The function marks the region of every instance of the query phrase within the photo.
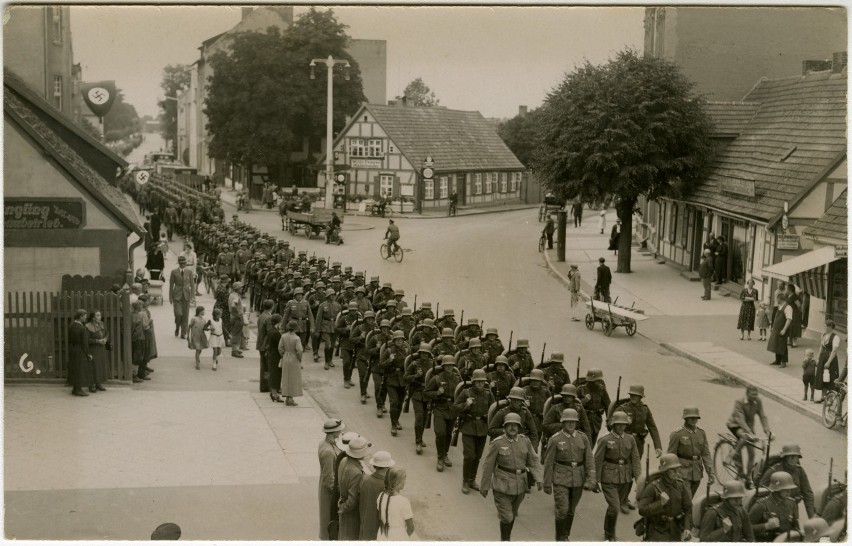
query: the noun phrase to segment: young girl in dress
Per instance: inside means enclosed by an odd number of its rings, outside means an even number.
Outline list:
[[[379,531],[377,541],[399,541],[410,540],[410,536],[414,530],[413,514],[409,500],[399,493],[405,487],[406,471],[400,468],[391,468],[385,478],[385,488],[380,494],[377,500],[377,506],[379,514]]]
[[[195,350],[195,357],[196,369],[200,371],[200,356],[202,351],[208,347],[208,341],[205,331],[209,328],[207,323],[204,319],[205,308],[202,306],[197,306],[195,315],[191,320],[189,326],[189,331],[188,342],[189,348]]]
[[[766,303],[761,301],[757,315],[757,327],[759,330],[760,340],[766,340],[767,329],[770,328],[770,318]]]
[[[213,364],[212,369],[216,372],[218,365],[218,360],[223,348],[226,346],[224,336],[224,331],[221,309],[213,309],[212,319],[208,321],[208,325],[210,333],[209,345],[213,350]]]

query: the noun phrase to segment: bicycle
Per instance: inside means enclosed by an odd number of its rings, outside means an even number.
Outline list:
[[[546,237],[544,232],[542,232],[542,233],[539,240],[538,246],[538,250],[540,253],[544,252],[546,240]]]
[[[744,444],[743,449],[750,445],[762,453],[756,454],[750,477],[743,468],[742,457],[742,450],[738,453],[734,452],[739,439],[730,433],[721,433],[714,448],[713,461],[714,471],[719,482],[734,480],[743,481],[747,480],[752,483],[757,483],[760,479],[764,464],[765,457],[768,453],[767,438],[753,438]]]
[[[456,203],[452,202],[450,202],[448,208],[448,212],[447,216],[456,216],[457,209],[456,207]]]
[[[835,382],[839,390],[837,391],[832,390],[826,393],[824,398],[822,412],[823,423],[826,428],[833,429],[839,421],[842,427],[847,426],[848,410],[843,411],[843,404],[846,398],[847,390],[847,385],[842,382]]]
[[[380,246],[380,253],[383,259],[388,259],[392,256],[398,263],[402,261],[403,257],[403,250],[398,244],[394,243],[392,252],[386,239]]]
[[[202,268],[202,279],[204,283],[207,295],[211,293],[211,291],[216,291],[216,285],[217,279],[214,266],[202,262],[201,270]]]

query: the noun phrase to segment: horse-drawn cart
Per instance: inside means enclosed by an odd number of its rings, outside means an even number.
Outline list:
[[[589,308],[589,312],[585,318],[585,325],[589,330],[593,330],[596,322],[600,322],[605,335],[610,336],[616,327],[624,327],[629,336],[635,335],[637,328],[637,322],[649,319],[641,310],[633,308],[628,308],[598,300],[591,299],[584,304]]]

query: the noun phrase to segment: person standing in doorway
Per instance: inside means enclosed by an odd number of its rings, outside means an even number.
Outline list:
[[[796,340],[801,337],[802,331],[802,322],[801,301],[795,287],[792,283],[788,283],[786,287],[786,299],[792,311],[793,315],[792,321],[788,333],[788,345],[794,348],[798,347]]]
[[[716,284],[720,285],[726,282],[727,274],[728,244],[727,246],[725,236],[719,236],[717,239],[717,243],[714,255],[715,276]]]
[[[713,264],[712,251],[709,249],[705,249],[703,257],[699,267],[699,275],[704,289],[704,293],[701,299],[704,300],[711,300],[711,285],[714,273]]]

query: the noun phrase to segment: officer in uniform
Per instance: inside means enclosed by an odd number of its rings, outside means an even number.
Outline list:
[[[700,417],[698,407],[688,407],[683,410],[684,427],[671,433],[668,448],[668,453],[676,454],[681,464],[680,470],[682,479],[690,485],[692,495],[694,496],[702,479],[704,470],[706,470],[709,484],[714,483],[715,478],[710,456],[708,441],[704,430],[696,426]]]
[[[384,385],[390,400],[391,433],[394,437],[401,428],[399,420],[405,395],[405,388],[404,375],[405,369],[404,365],[406,357],[410,354],[410,348],[401,330],[393,331],[392,344],[386,347],[384,352],[381,356],[380,363],[384,373]]]
[[[351,381],[352,373],[354,366],[354,350],[353,341],[350,336],[352,325],[356,323],[358,319],[357,303],[351,301],[348,306],[348,310],[340,315],[335,324],[335,330],[337,334],[340,351],[343,362],[344,388],[349,388],[355,385]]]
[[[283,264],[285,267],[289,267],[290,263],[295,259],[295,253],[290,247],[289,241],[283,241],[282,248],[277,254],[276,258],[278,262]]]
[[[568,541],[572,526],[576,508],[580,500],[584,488],[588,490],[599,490],[597,484],[591,443],[586,435],[576,429],[580,417],[575,409],[566,409],[561,412],[560,422],[562,429],[551,436],[547,442],[547,447],[544,457],[544,493],[554,495],[555,507],[555,541]]]
[[[525,397],[528,402],[528,407],[533,416],[536,426],[536,430],[540,432],[540,437],[545,441],[547,437],[543,434],[543,428],[544,406],[547,399],[551,397],[551,391],[545,379],[545,374],[541,369],[536,369],[531,372],[528,384],[523,388]]]
[[[516,378],[520,378],[528,376],[531,371],[535,368],[535,364],[529,352],[529,341],[526,339],[519,339],[516,352],[509,357],[509,368],[514,374]]]
[[[437,471],[442,472],[445,466],[450,468],[452,464],[448,457],[448,451],[450,444],[455,416],[455,410],[453,396],[456,385],[463,380],[456,369],[455,357],[446,354],[441,360],[441,369],[435,368],[436,373],[431,377],[424,394],[427,400],[431,401],[434,420],[433,424],[436,440],[437,462]]]
[[[306,295],[305,299],[308,303],[310,307],[310,312],[312,317],[316,317],[320,306],[325,299],[325,285],[322,281],[318,281],[314,286]],[[315,321],[310,338],[314,362],[319,362],[319,357],[318,353],[320,340],[319,331],[319,324]]]
[[[578,414],[579,420],[578,429],[588,436],[590,435],[590,425],[584,409],[581,403],[576,397],[577,393],[577,388],[573,385],[568,383],[562,386],[561,397],[561,402],[557,403],[555,399],[544,418],[542,424],[544,431],[542,435],[545,440],[560,430],[561,430],[561,414],[566,409],[574,409]]]
[[[645,438],[650,432],[655,450],[655,455],[658,459],[662,453],[661,442],[657,428],[650,409],[643,401],[644,395],[644,385],[631,385],[628,391],[629,401],[616,408],[627,414],[629,423],[625,432],[634,436],[641,459],[644,453]],[[635,509],[635,505],[627,498],[624,504],[630,510]],[[637,495],[641,492],[637,491]]]
[[[316,336],[321,336],[324,347],[325,371],[334,366],[332,361],[336,340],[335,320],[337,316],[341,311],[341,307],[334,299],[335,294],[333,289],[328,288],[325,292],[326,300],[319,307],[317,311],[316,318],[317,331]],[[314,352],[315,361],[318,357],[318,342]]]
[[[505,415],[512,413],[518,414],[521,419],[521,432],[528,437],[537,451],[540,438],[534,417],[525,404],[526,400],[523,388],[519,387],[512,387],[508,396],[508,405],[495,412],[488,425],[489,429],[489,434],[493,439],[499,436],[502,432],[502,425]]]
[[[758,499],[752,506],[749,512],[749,517],[756,540],[760,542],[773,542],[778,536],[793,530],[798,531],[798,508],[795,500],[791,499],[791,493],[798,488],[791,475],[784,471],[776,471],[771,474],[768,487],[770,494]]]
[[[489,375],[489,379],[496,398],[500,400],[506,399],[515,381],[515,376],[509,370],[509,363],[507,357],[501,355],[496,358],[494,369]]]
[[[722,482],[723,489],[721,494],[722,502],[714,506],[707,508],[702,518],[699,537],[701,542],[754,542],[755,538],[749,517],[742,505],[742,500],[745,495],[745,489],[743,483],[736,481]]]
[[[498,330],[495,328],[487,328],[485,338],[482,342],[482,349],[489,364],[493,364],[498,356],[502,355],[505,349],[498,336]]]
[[[377,407],[377,418],[381,418],[385,410],[385,402],[387,394],[383,384],[384,370],[380,363],[381,349],[383,346],[392,342],[392,335],[390,329],[390,321],[385,319],[380,322],[379,327],[379,331],[371,337],[368,347],[368,352],[372,363],[371,372],[374,385],[374,395]]]
[[[370,377],[370,357],[369,350],[366,344],[366,339],[368,334],[376,330],[375,314],[370,307],[363,315],[363,321],[354,325],[350,336],[354,341],[356,364],[359,374],[360,398],[362,404],[366,404],[367,400],[370,396],[367,391]]]
[[[423,343],[430,344],[437,336],[437,331],[434,325],[434,320],[427,318],[422,321],[421,327],[411,338],[413,344],[419,345]]]
[[[552,353],[548,362],[543,370],[545,381],[553,392],[560,392],[564,384],[570,383],[569,375],[563,366],[564,360],[564,354],[559,352]]]
[[[296,288],[294,291],[294,299],[289,301],[285,308],[282,321],[287,325],[291,320],[296,322],[297,327],[295,333],[300,337],[303,347],[305,347],[310,333],[315,330],[314,322],[314,318],[311,313],[310,304],[304,300],[304,292],[302,288]]]
[[[429,346],[425,344],[421,344],[418,349],[418,358],[412,360],[407,369],[404,378],[408,391],[408,395],[414,407],[415,419],[415,444],[417,454],[421,454],[424,446],[423,437],[428,409],[428,402],[424,394],[426,373],[434,367],[434,363]]]
[[[448,329],[452,332],[454,332],[458,325],[455,319],[454,311],[451,309],[445,309],[443,313],[441,318],[435,321],[436,327],[442,330],[444,329]]]
[[[591,428],[590,439],[595,443],[602,427],[603,421],[603,416],[608,409],[611,402],[603,381],[603,374],[602,370],[593,368],[588,370],[585,383],[578,390],[578,397],[583,405],[588,417]]]
[[[617,519],[623,503],[629,493],[633,481],[638,479],[640,475],[640,467],[639,456],[633,436],[624,433],[625,429],[628,424],[628,417],[624,412],[617,411],[613,414],[610,424],[613,431],[598,440],[595,449],[596,474],[599,478],[605,499],[608,505],[604,522],[604,537],[606,541],[617,541],[615,534]]]
[[[467,351],[463,352],[459,359],[459,368],[461,374],[465,380],[469,380],[475,370],[482,369],[484,375],[485,371],[484,369],[487,364],[485,356],[481,353],[481,343],[479,338],[470,338]]]
[[[441,341],[436,343],[432,348],[433,355],[436,357],[440,357],[446,355],[454,356],[458,349],[452,340],[453,338],[453,331],[449,328],[444,328],[441,333]]]
[[[252,255],[248,248],[247,241],[244,240],[239,243],[239,249],[236,255],[238,279],[246,283],[247,262],[251,259]]]
[[[480,492],[483,497],[487,497],[488,491],[493,487],[494,502],[497,509],[500,525],[501,541],[510,541],[515,519],[529,487],[527,472],[531,473],[539,491],[542,489],[542,466],[529,438],[520,433],[521,417],[514,413],[508,413],[503,420],[504,434],[495,439],[491,444],[483,466],[482,483]]]
[[[691,540],[692,514],[692,495],[688,486],[681,478],[679,469],[682,465],[674,454],[667,453],[660,458],[658,475],[646,484],[639,497],[639,512],[646,520],[647,529],[644,541],[661,542],[675,542]]]
[[[482,454],[488,438],[488,427],[487,418],[489,407],[496,401],[487,385],[487,377],[484,370],[476,369],[471,376],[472,387],[461,391],[455,401],[455,408],[459,416],[463,445],[463,477],[462,492],[467,495],[471,489],[480,490],[475,480]]]
[[[782,447],[780,455],[781,461],[774,464],[765,471],[761,479],[761,485],[765,486],[769,486],[771,482],[771,475],[775,472],[787,472],[792,478],[793,482],[796,486],[795,490],[791,491],[790,496],[797,504],[801,501],[809,518],[813,518],[815,514],[814,494],[809,482],[808,477],[804,469],[800,464],[801,452],[799,445],[790,444]]]

